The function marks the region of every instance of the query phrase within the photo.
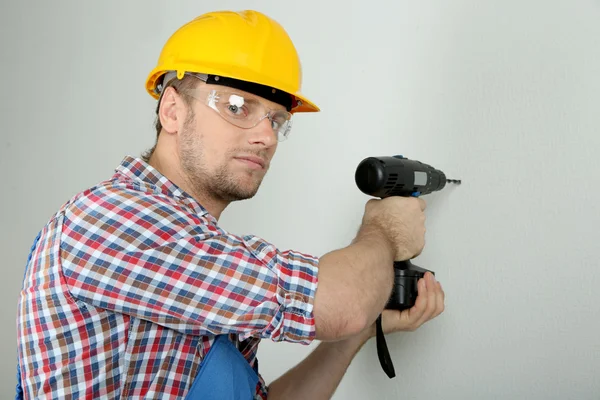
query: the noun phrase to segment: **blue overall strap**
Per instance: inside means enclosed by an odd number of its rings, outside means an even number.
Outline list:
[[[218,335],[202,363],[199,371],[187,395],[186,400],[204,399],[209,400],[215,399],[222,400],[250,400],[254,398],[258,381],[258,374],[229,339],[227,335]]]

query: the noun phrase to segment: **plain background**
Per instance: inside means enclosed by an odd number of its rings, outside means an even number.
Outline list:
[[[446,312],[417,331],[387,337],[398,378],[388,380],[378,364],[374,340],[368,343],[353,361],[334,398],[338,399],[600,399],[600,244],[600,1],[346,1],[342,3],[309,0],[300,2],[264,1],[131,1],[125,2],[37,1],[3,2],[0,18],[2,135],[0,145],[0,167],[3,172],[0,241],[3,267],[0,288],[2,319],[0,386],[3,399],[14,394],[15,377],[16,303],[28,250],[39,229],[62,203],[79,191],[109,176],[125,154],[138,155],[153,143],[154,100],[144,92],[143,84],[168,36],[181,25],[207,10],[256,8],[280,21],[298,46],[304,73],[303,92],[323,109],[322,113],[297,115],[290,140],[282,144],[256,198],[233,205],[223,214],[222,225],[234,233],[254,233],[284,249],[291,248],[316,255],[347,245],[356,232],[367,197],[356,189],[353,173],[363,157],[399,154],[434,165],[464,183],[427,197],[427,245],[415,264],[435,270],[447,293]],[[259,355],[263,376],[270,381],[302,359],[315,347],[263,342]]]

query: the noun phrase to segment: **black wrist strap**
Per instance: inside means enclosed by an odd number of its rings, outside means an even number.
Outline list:
[[[393,364],[388,350],[383,331],[382,326],[382,318],[381,314],[377,317],[376,326],[376,342],[378,357],[381,365],[384,371],[390,379],[395,377],[395,372]]]

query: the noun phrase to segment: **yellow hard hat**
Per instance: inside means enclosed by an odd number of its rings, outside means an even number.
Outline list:
[[[160,95],[160,86],[162,78],[167,72],[174,71],[180,80],[187,73],[207,74],[211,79],[210,83],[219,83],[238,87],[259,94],[276,101],[283,95],[290,101],[288,108],[292,113],[301,112],[316,112],[321,110],[301,93],[302,73],[300,60],[295,47],[287,33],[279,23],[262,13],[251,10],[239,11],[220,11],[203,14],[179,28],[168,40],[162,50],[156,66],[146,78],[146,91],[157,100]]]

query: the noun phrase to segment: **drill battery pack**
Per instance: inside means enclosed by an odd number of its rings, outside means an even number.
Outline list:
[[[418,288],[417,284],[419,279],[423,278],[425,273],[428,271],[435,275],[433,271],[428,270],[413,264],[410,260],[398,261],[394,262],[394,284],[392,293],[385,309],[403,310],[412,308],[414,306],[418,293]]]

